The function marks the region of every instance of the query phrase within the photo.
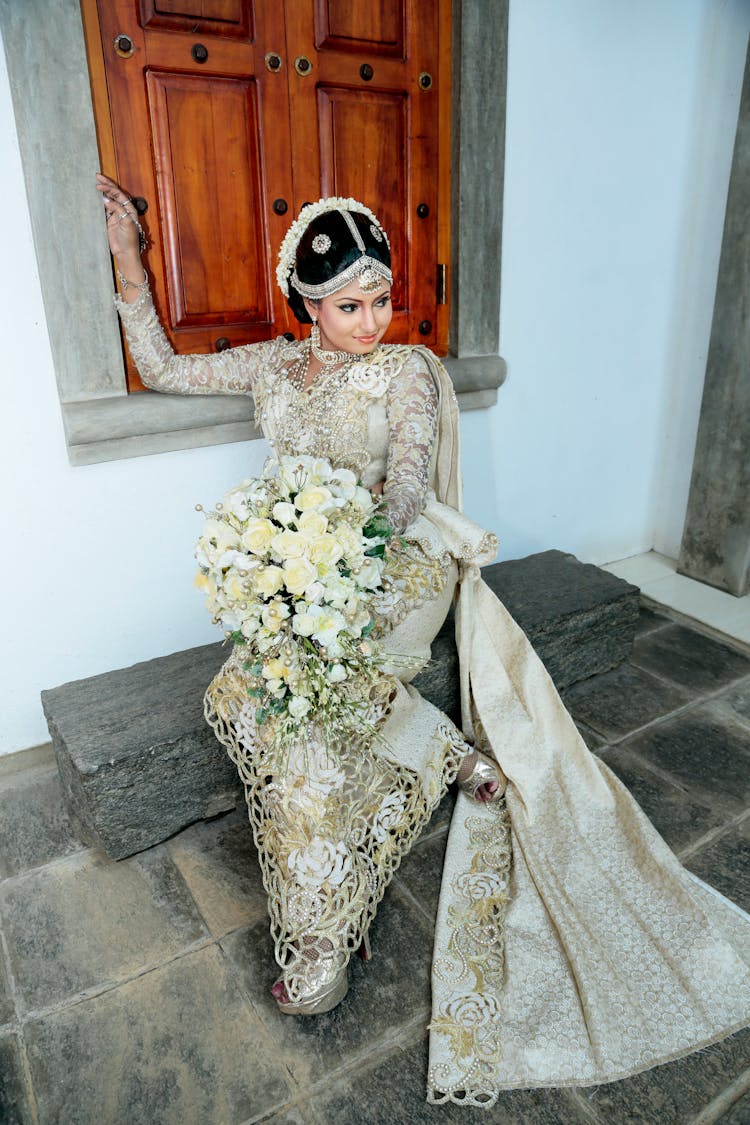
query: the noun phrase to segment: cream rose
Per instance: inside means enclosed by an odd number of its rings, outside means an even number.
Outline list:
[[[364,548],[362,534],[346,524],[343,523],[336,528],[335,536],[341,547],[345,558],[349,561],[357,561],[362,558]]]
[[[255,590],[260,594],[266,598],[271,597],[279,591],[284,583],[284,571],[278,566],[269,565],[261,569],[255,577],[254,584]]]
[[[311,540],[309,551],[312,562],[327,567],[331,567],[343,557],[343,548],[334,536],[325,534]]]
[[[355,574],[356,580],[359,585],[368,589],[374,589],[380,585],[383,566],[383,562],[377,558],[367,557],[363,561],[358,568]]]
[[[328,488],[322,485],[311,485],[302,489],[298,494],[295,500],[295,505],[300,512],[304,512],[312,509],[329,510],[333,506],[333,499],[332,494]]]
[[[247,521],[247,525],[242,535],[242,546],[251,553],[261,555],[267,552],[276,532],[274,525],[269,519],[254,517]]]
[[[306,511],[299,517],[298,527],[299,531],[309,540],[316,538],[325,534],[328,527],[328,522],[327,517],[316,511]]]
[[[316,626],[316,617],[312,615],[309,611],[303,612],[295,612],[292,622],[292,629],[295,634],[306,636],[311,636]]]
[[[230,601],[234,603],[246,601],[250,595],[250,585],[247,575],[242,574],[231,568],[225,575],[223,581],[223,589],[225,594]]]
[[[272,552],[283,560],[291,558],[299,558],[306,554],[308,547],[308,540],[298,532],[287,530],[274,536],[271,543]]]
[[[283,566],[284,582],[287,589],[292,595],[302,595],[305,591],[318,577],[317,567],[307,558],[293,558],[285,560]]]

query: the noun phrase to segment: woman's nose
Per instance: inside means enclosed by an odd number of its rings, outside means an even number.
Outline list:
[[[367,306],[361,306],[361,321],[363,330],[363,334],[370,334],[375,331],[377,327],[373,309]]]

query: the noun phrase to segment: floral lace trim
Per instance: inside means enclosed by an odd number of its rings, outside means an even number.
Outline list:
[[[375,636],[379,637],[389,632],[404,620],[411,612],[441,594],[448,580],[451,554],[447,551],[437,556],[431,555],[418,540],[397,537],[387,554],[387,563],[383,578],[384,582],[383,592],[377,595],[373,606],[375,614]]]
[[[439,1064],[431,1068],[428,1077],[428,1101],[434,1105],[448,1101],[485,1107],[493,1106],[501,1080],[502,1050],[501,1046],[502,1016],[500,1001],[505,969],[505,920],[509,898],[508,885],[512,859],[510,820],[505,801],[486,805],[483,817],[471,816],[467,820],[472,859],[469,869],[458,874],[451,883],[454,899],[448,911],[449,940],[447,957],[435,963],[434,975],[451,986],[452,995],[441,1003],[430,1025],[431,1031],[446,1038],[453,1065]],[[449,1074],[460,1074],[459,1080],[449,1080]]]
[[[313,724],[307,744],[292,748],[283,764],[257,735],[252,708],[248,703],[241,656],[233,654],[205,692],[205,717],[236,765],[242,782],[268,900],[276,959],[282,970],[288,993],[294,1000],[321,964],[337,971],[360,945],[395,870],[424,827],[469,750],[466,743],[450,720],[442,719],[425,733],[434,741],[435,781],[425,790],[415,773],[367,743],[348,744],[334,762],[315,738]],[[381,720],[386,718],[390,696],[384,692]]]

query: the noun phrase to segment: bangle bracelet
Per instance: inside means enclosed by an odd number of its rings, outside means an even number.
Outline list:
[[[135,289],[144,292],[148,289],[149,283],[148,276],[144,267],[144,280],[140,283],[134,283],[125,278],[125,277],[117,267],[115,267],[116,276],[121,289],[123,292],[129,288]]]

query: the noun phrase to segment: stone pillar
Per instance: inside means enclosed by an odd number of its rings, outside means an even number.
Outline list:
[[[749,53],[746,64],[729,188],[708,360],[685,527],[680,552],[678,572],[742,597],[750,590],[750,78]]]

